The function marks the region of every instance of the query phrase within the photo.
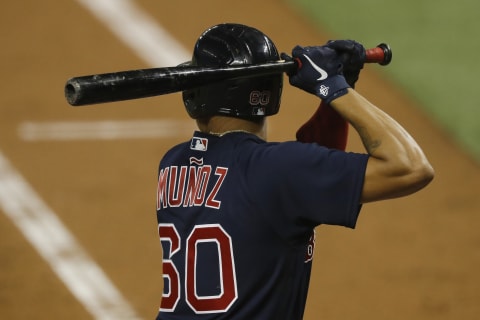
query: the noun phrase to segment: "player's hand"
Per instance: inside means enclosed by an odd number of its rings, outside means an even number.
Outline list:
[[[327,42],[327,46],[335,50],[341,54],[342,60],[344,66],[343,73],[346,80],[349,85],[354,88],[355,84],[359,77],[360,72],[364,65],[366,55],[366,51],[363,45],[353,40],[331,40]]]
[[[296,46],[292,51],[292,56],[298,63],[298,70],[294,73],[289,75],[289,81],[291,85],[299,88],[307,92],[314,94],[319,97],[327,103],[347,93],[347,88],[350,88],[343,75],[343,64],[341,55],[335,50],[327,46],[320,46],[306,47]]]

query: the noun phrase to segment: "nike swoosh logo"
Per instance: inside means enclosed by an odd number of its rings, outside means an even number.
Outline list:
[[[315,70],[319,72],[320,76],[317,80],[317,81],[321,81],[327,79],[328,75],[328,73],[313,62],[307,55],[303,54],[303,55],[309,62]]]

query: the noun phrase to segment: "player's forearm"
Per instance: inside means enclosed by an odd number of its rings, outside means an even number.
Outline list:
[[[409,149],[410,143],[413,142],[406,131],[394,120],[384,112],[372,104],[354,90],[350,89],[348,94],[333,101],[330,105],[334,108],[353,126],[358,133],[368,153],[373,157],[386,160],[392,155],[392,151],[404,153],[405,149]]]
[[[423,152],[417,143],[403,127],[387,114],[372,104],[354,90],[350,89],[347,95],[334,100],[331,104],[357,131],[370,157],[369,163],[367,167],[365,192],[363,201],[365,202],[407,195],[425,186],[433,177],[433,170]]]

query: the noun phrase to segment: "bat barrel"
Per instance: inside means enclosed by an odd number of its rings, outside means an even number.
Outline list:
[[[73,106],[81,106],[90,104],[121,101],[149,97],[181,91],[229,79],[245,77],[252,77],[287,72],[295,68],[295,61],[280,61],[258,65],[249,65],[233,66],[222,68],[213,68],[193,66],[183,66],[126,71],[85,76],[72,78],[67,81],[65,87],[65,95],[68,103]]]
[[[149,69],[126,71],[85,76],[72,78],[68,80],[65,86],[65,95],[68,103],[74,106],[78,106],[90,104],[120,101],[154,96],[159,94],[159,90],[163,94],[177,91],[174,87],[175,84],[181,82],[181,76],[171,68],[156,68],[154,69]]]

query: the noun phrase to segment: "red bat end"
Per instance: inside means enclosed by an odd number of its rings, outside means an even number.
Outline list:
[[[369,49],[366,50],[366,55],[365,62],[368,63],[378,63],[381,65],[387,65],[391,62],[392,56],[392,51],[388,44],[382,43],[377,46],[377,47]]]

